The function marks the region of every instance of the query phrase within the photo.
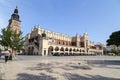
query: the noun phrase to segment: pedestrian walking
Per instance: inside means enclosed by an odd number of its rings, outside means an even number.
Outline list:
[[[5,63],[7,63],[9,56],[9,51],[7,49],[5,52]]]

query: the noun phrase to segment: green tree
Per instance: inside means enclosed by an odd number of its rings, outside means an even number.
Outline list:
[[[22,32],[16,33],[18,32],[14,31],[11,37],[11,42],[12,40],[11,44],[12,42],[11,47],[13,50],[17,50],[18,51],[23,50],[24,42],[24,37],[22,37]]]
[[[1,40],[0,38],[0,44],[5,47],[9,47],[13,50],[15,50],[19,51],[23,49],[24,43],[24,37],[22,37],[22,32],[17,33],[16,31],[13,31],[9,29],[5,28],[3,28],[1,32],[2,32],[2,35],[0,36]]]
[[[1,30],[2,35],[0,35],[1,40],[0,38],[0,44],[5,47],[9,47],[11,44],[11,39],[10,39],[12,35],[12,31],[8,29],[4,28]]]
[[[106,41],[108,46],[111,45],[116,45],[117,47],[120,46],[120,31],[116,31],[114,32],[110,35],[108,40]]]

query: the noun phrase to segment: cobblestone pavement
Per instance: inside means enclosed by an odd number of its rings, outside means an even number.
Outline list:
[[[5,75],[5,71],[3,63],[4,64],[5,63],[4,60],[4,58],[1,58],[0,61],[0,80],[3,80]]]
[[[72,60],[70,59],[75,60],[75,59],[84,60],[120,60],[120,56],[32,56],[22,55],[25,57],[19,56],[17,56],[18,59],[16,60],[43,60],[47,59],[54,60],[59,60],[63,59],[61,60],[65,59],[66,61],[66,59],[70,60],[68,59]]]
[[[3,59],[1,60],[0,61],[0,70],[4,71],[3,72],[2,76],[0,76],[0,80],[3,78],[3,79],[8,80],[120,80],[120,59],[119,61],[120,57],[112,56],[82,56],[78,57],[76,56],[72,57],[68,56],[64,57],[56,57],[50,56],[52,57],[34,56],[17,56],[17,59],[12,61],[8,61],[8,62],[9,63],[5,64]]]

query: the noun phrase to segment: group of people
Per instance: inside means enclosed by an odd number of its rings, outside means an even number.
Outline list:
[[[12,60],[12,56],[13,57],[15,58],[16,57],[12,55],[14,54],[10,53],[12,52],[6,49],[5,52],[4,56],[5,54],[5,62],[6,64],[8,60]],[[1,60],[2,53],[0,51],[0,58]]]

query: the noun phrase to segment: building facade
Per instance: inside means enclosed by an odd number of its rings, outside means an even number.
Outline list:
[[[17,31],[18,34],[21,30],[21,25],[20,27],[21,22],[19,18],[20,18],[18,12],[18,10],[17,5],[16,7],[13,14],[12,13],[10,20],[9,18],[9,23],[7,28],[14,31]]]
[[[31,31],[32,32],[26,35],[25,44],[25,54],[28,55],[43,55],[41,56],[48,55],[80,55],[85,54],[83,55],[94,54],[103,54],[103,47],[100,45],[96,45],[92,42],[88,40],[88,33],[84,33],[82,36],[77,34],[76,35],[72,37],[68,35],[66,35],[59,33],[48,30],[46,30],[42,28],[39,26],[34,26],[33,30]]]

